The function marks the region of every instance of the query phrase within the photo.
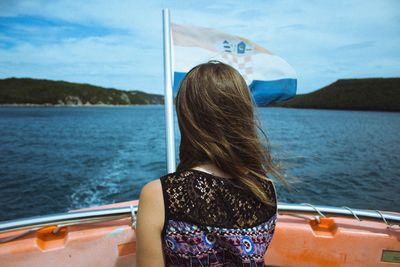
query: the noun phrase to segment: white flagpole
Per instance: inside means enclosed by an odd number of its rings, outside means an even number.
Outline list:
[[[174,172],[176,170],[175,153],[174,125],[173,110],[173,101],[172,80],[171,47],[172,49],[171,39],[170,18],[170,14],[168,9],[163,9],[163,33],[164,55],[164,87],[165,91],[164,100],[165,109],[166,131],[167,165],[167,169],[168,173]]]

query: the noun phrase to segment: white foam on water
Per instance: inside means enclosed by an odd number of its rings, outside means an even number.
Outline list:
[[[101,168],[105,170],[99,172],[96,176],[83,181],[74,191],[71,195],[71,204],[70,209],[77,209],[108,204],[113,204],[116,200],[109,197],[120,192],[123,185],[123,177],[126,177],[128,171],[126,165],[127,158],[129,155],[126,151],[122,150],[118,152],[118,156],[114,157],[114,161],[108,166]],[[130,147],[128,143],[126,147]]]

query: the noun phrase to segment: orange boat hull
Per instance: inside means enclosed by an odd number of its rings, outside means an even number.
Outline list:
[[[388,228],[384,223],[364,221],[360,222],[354,219],[340,218],[331,218],[323,219],[318,223],[286,215],[279,215],[276,231],[265,258],[266,265],[273,266],[400,266],[400,229],[394,227]],[[118,267],[135,266],[135,254],[136,250],[135,233],[130,226],[130,218],[107,222],[65,227],[55,234],[53,232],[54,227],[48,227],[29,234],[10,242],[0,244],[0,266],[14,267],[25,266],[33,267],[54,266],[114,266]],[[137,201],[133,201],[104,206],[96,208],[107,208],[131,205],[137,205]],[[22,230],[0,234],[0,239],[26,231]]]

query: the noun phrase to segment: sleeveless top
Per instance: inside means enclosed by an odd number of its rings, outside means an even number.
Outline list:
[[[166,266],[173,267],[189,266],[193,267],[208,266],[218,267],[237,266],[253,267],[264,266],[264,256],[274,233],[277,215],[276,196],[274,187],[271,181],[265,180],[262,184],[271,201],[275,202],[275,206],[267,206],[260,202],[250,191],[236,185],[232,179],[219,177],[202,171],[192,169],[166,175],[160,178],[162,186],[165,209],[165,221],[162,233],[162,243]]]

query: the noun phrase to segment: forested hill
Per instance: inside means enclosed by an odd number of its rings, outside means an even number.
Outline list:
[[[339,80],[323,88],[308,94],[298,95],[287,101],[275,104],[273,106],[296,108],[336,109],[357,110],[397,111],[400,111],[400,78],[369,78],[367,79],[347,79]]]
[[[0,104],[24,104],[47,105],[124,105],[147,104],[163,104],[163,96],[154,94],[150,94],[139,91],[126,91],[95,86],[88,84],[73,83],[61,81],[42,80],[26,78],[8,78],[6,79],[0,79]]]

